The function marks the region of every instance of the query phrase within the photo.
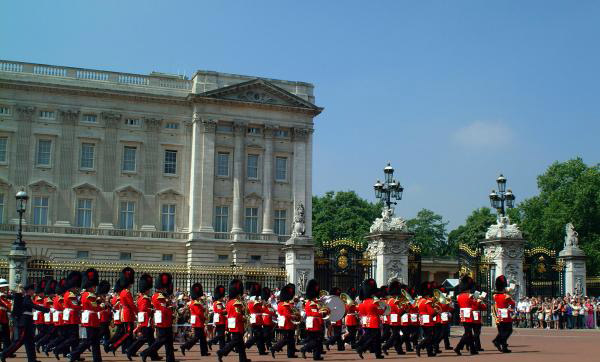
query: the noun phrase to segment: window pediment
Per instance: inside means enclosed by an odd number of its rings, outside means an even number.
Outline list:
[[[29,185],[29,187],[33,193],[47,193],[54,192],[57,188],[56,186],[44,180],[40,180],[38,181],[33,183]]]
[[[162,190],[157,194],[161,200],[170,200],[177,199],[183,196],[181,193],[171,188],[166,189]]]
[[[77,195],[84,196],[94,196],[101,191],[99,188],[92,184],[88,183],[83,183],[72,188]]]
[[[0,177],[0,189],[10,189],[12,185],[6,180]]]
[[[131,185],[127,185],[115,191],[119,197],[124,198],[137,198],[143,195],[143,194],[140,190],[136,188]]]

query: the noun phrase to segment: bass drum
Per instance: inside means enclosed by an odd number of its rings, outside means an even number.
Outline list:
[[[329,295],[321,298],[321,302],[330,310],[329,319],[332,323],[334,323],[342,319],[346,313],[345,304],[338,296],[333,295]]]

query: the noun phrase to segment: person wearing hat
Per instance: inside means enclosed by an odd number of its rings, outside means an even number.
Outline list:
[[[226,316],[226,310],[224,301],[225,295],[225,286],[219,285],[215,287],[213,295],[213,323],[215,327],[214,336],[208,343],[209,349],[214,344],[218,344],[220,349],[223,349],[225,342]]]
[[[33,312],[33,321],[36,328],[37,332],[34,339],[34,343],[36,343],[46,334],[47,330],[43,317],[43,313],[35,310]],[[45,296],[44,291],[47,284],[49,280],[49,277],[45,277],[38,282],[35,286],[35,293],[32,299],[35,305],[43,305]]]
[[[471,294],[474,284],[473,278],[465,274],[461,279],[459,285],[459,294],[457,297],[457,302],[460,313],[460,319],[464,328],[464,333],[454,350],[457,355],[461,355],[461,351],[464,346],[468,346],[470,353],[473,355],[478,353],[474,345],[473,332],[473,319],[472,312],[475,305],[475,300]]]
[[[67,278],[67,289],[63,296],[63,303],[64,307],[63,314],[64,333],[65,339],[53,349],[53,353],[58,360],[61,353],[64,357],[73,349],[79,345],[79,330],[81,305],[78,300],[79,296],[79,292],[82,282],[82,276],[80,272],[76,271],[72,271]]]
[[[55,291],[56,293],[52,301],[52,307],[51,312],[53,325],[55,329],[55,335],[41,350],[49,357],[49,352],[53,351],[55,347],[63,342],[67,336],[65,332],[65,325],[63,319],[64,302],[63,298],[64,294],[67,290],[67,280],[63,278],[58,281]]]
[[[385,323],[389,326],[390,332],[389,336],[385,341],[382,347],[384,354],[388,355],[388,350],[393,347],[396,351],[398,355],[404,355],[405,353],[402,349],[401,322],[401,307],[398,303],[398,298],[401,294],[401,283],[397,280],[393,280],[389,286],[389,290],[390,298],[388,298],[387,303],[390,307],[390,313]]]
[[[105,280],[99,282],[99,284],[96,291],[98,302],[97,302],[100,307],[99,318],[99,337],[102,345],[107,346],[110,339],[111,333],[110,334],[111,311],[109,306],[106,300],[107,295],[110,290],[110,283]]]
[[[495,305],[494,304],[494,309],[498,333],[493,342],[494,346],[501,352],[506,353],[510,353],[511,351],[508,347],[508,340],[512,332],[512,325],[513,321],[512,316],[515,306],[515,302],[512,297],[507,291],[507,281],[504,275],[501,275],[496,278],[495,285],[496,290],[493,297]]]
[[[432,357],[436,356],[436,352],[434,349],[434,340],[435,324],[434,317],[438,312],[433,302],[433,284],[430,282],[425,282],[421,284],[421,292],[422,296],[417,303],[419,310],[419,321],[423,334],[423,338],[420,343],[416,347],[415,352],[420,358],[420,351],[426,348],[428,357]]]
[[[485,351],[481,346],[480,338],[482,326],[482,311],[487,311],[487,305],[482,301],[480,296],[480,298],[474,298],[473,308],[472,312],[473,320],[472,327],[473,325],[473,338],[476,351]]]
[[[305,296],[306,296],[305,310],[306,320],[305,324],[307,332],[307,342],[301,349],[302,358],[306,358],[306,351],[312,351],[313,355],[313,360],[323,360],[322,354],[323,344],[322,336],[323,338],[324,319],[330,312],[327,307],[322,307],[319,302],[321,288],[316,280],[312,279],[307,283]]]
[[[364,281],[363,282],[361,287],[362,301],[359,307],[359,313],[361,316],[364,334],[357,346],[356,351],[361,359],[364,359],[363,354],[367,349],[374,353],[377,359],[383,359],[384,357],[381,352],[381,342],[380,327],[381,323],[380,318],[384,313],[384,306],[373,298],[379,290],[375,280],[371,278]]]
[[[132,335],[138,335],[136,339],[131,343],[127,349],[127,358],[131,361],[133,356],[136,356],[137,351],[146,343],[150,346],[155,342],[154,333],[154,329],[151,322],[152,310],[151,292],[153,281],[152,275],[147,274],[143,274],[140,278],[138,282],[137,312],[137,326]],[[154,356],[158,356],[156,352]]]
[[[89,348],[92,350],[93,362],[101,362],[99,328],[100,324],[99,322],[98,313],[101,309],[96,296],[96,288],[99,282],[99,276],[97,270],[90,268],[84,272],[81,288],[84,290],[81,294],[81,326],[85,328],[86,336],[84,340],[67,355],[70,362],[78,361],[81,354]]]
[[[263,301],[262,308],[262,314],[263,336],[266,349],[267,348],[270,350],[273,344],[275,322],[277,317],[277,313],[270,302],[271,298],[275,298],[268,287],[263,287],[261,290],[261,300]]]
[[[344,343],[348,343],[353,349],[355,347],[356,341],[357,332],[359,327],[358,312],[358,308],[356,304],[357,290],[355,287],[351,287],[346,291],[350,299],[345,306],[346,315],[345,316],[344,321],[347,330],[347,334],[344,339]]]
[[[17,290],[13,297],[13,307],[12,311],[13,317],[16,321],[17,333],[18,336],[9,347],[0,353],[0,361],[5,362],[7,357],[12,357],[24,343],[28,362],[37,362],[34,340],[34,335],[33,310],[45,313],[51,311],[44,306],[33,303],[34,289],[34,285],[28,285],[22,290]]]
[[[181,353],[184,355],[186,350],[191,350],[195,344],[199,342],[200,346],[201,356],[209,356],[206,335],[204,329],[205,328],[206,316],[208,311],[203,302],[204,295],[202,286],[200,283],[196,283],[191,286],[190,293],[190,301],[188,305],[188,308],[190,312],[190,324],[194,331],[194,337],[180,346]]]
[[[115,332],[110,338],[107,343],[104,344],[104,350],[106,353],[110,352],[113,345],[126,334],[126,324],[121,323],[121,311],[120,294],[122,290],[121,281],[120,279],[117,279],[114,286],[113,290],[114,292],[110,300],[110,304],[112,307],[112,320],[115,328]],[[126,354],[125,347],[121,342],[122,350],[123,354]]]
[[[280,352],[285,344],[287,347],[287,358],[297,358],[294,336],[296,327],[296,323],[300,321],[300,316],[292,301],[295,295],[295,285],[290,283],[285,286],[280,290],[279,297],[279,301],[277,309],[278,314],[277,325],[278,330],[281,336],[280,340],[271,348],[271,354],[274,358],[276,352]]]
[[[255,282],[250,285],[249,296],[250,294],[250,300],[248,303],[248,309],[250,314],[251,336],[247,341],[245,345],[245,349],[250,349],[255,343],[260,355],[267,355],[266,349],[264,341],[263,322],[262,314],[264,306],[264,302],[261,297],[262,291],[261,284],[256,282]]]
[[[12,302],[8,293],[9,284],[6,279],[0,278],[0,337],[2,341],[2,350],[7,349],[11,344],[11,339],[9,319],[9,313],[12,309]]]
[[[332,332],[331,336],[327,339],[326,344],[327,349],[329,350],[329,346],[337,344],[337,351],[344,351],[345,349],[342,333],[343,325],[343,317],[335,322],[331,323],[332,328]],[[330,295],[340,297],[341,293],[342,293],[341,289],[337,287],[333,287],[329,293]]]
[[[441,353],[439,345],[442,340],[444,341],[445,350],[452,350],[449,339],[450,335],[450,328],[451,314],[454,309],[452,301],[448,298],[446,303],[439,303],[440,312],[439,316],[440,326],[441,330],[439,335],[434,343],[436,348],[437,353]],[[446,297],[446,291],[443,287],[439,289]]]
[[[110,349],[114,354],[119,347],[122,347],[122,352],[126,353],[128,347],[133,341],[134,324],[137,318],[137,308],[134,302],[131,290],[135,281],[135,273],[133,269],[129,267],[127,267],[122,270],[119,282],[121,289],[119,293],[120,318],[121,328],[120,333],[114,342],[110,347]]]
[[[161,273],[159,277],[155,280],[155,292],[152,297],[152,304],[154,308],[154,313],[153,317],[155,326],[157,330],[157,339],[146,349],[139,354],[143,362],[149,357],[155,356],[160,348],[165,347],[166,362],[175,362],[173,341],[174,343],[173,330],[173,310],[168,299],[170,291],[172,291],[172,278],[170,273]]]
[[[35,342],[36,347],[36,352],[39,353],[41,347],[46,346],[47,343],[56,336],[56,328],[52,322],[52,312],[53,300],[55,296],[57,284],[57,280],[49,279],[46,283],[44,290],[44,297],[42,305],[47,308],[51,311],[42,314],[42,318],[44,322],[46,329],[44,336],[43,336]]]
[[[248,312],[243,301],[243,293],[244,291],[243,284],[239,279],[234,279],[229,284],[229,288],[228,301],[226,305],[227,319],[227,330],[231,338],[221,350],[220,348],[217,352],[218,361],[222,362],[222,358],[227,355],[235,348],[238,354],[240,362],[251,362],[246,356],[246,350],[243,339],[245,331],[245,316]]]

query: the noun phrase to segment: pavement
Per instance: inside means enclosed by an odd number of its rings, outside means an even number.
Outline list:
[[[466,353],[461,357],[455,355],[454,351],[445,351],[434,359],[452,360],[483,361],[515,361],[532,362],[536,361],[551,362],[557,361],[600,362],[600,330],[551,330],[529,329],[515,329],[509,341],[510,354],[502,354],[495,349],[491,342],[495,335],[495,328],[487,327],[482,329],[482,347],[486,350],[475,356],[471,356]],[[185,357],[181,355],[176,344],[176,359],[183,361],[205,361],[216,362],[216,348],[213,347],[212,355],[207,357],[200,357],[199,346],[187,352]],[[345,361],[360,360],[357,354],[350,350],[339,352],[333,346],[331,351],[324,355],[325,361]],[[248,351],[248,357],[254,362],[288,361],[284,353],[279,353],[274,360],[271,356],[259,356],[254,348]],[[390,355],[386,356],[385,360],[415,360],[419,358],[414,352],[400,357],[390,350]],[[455,346],[459,340],[462,327],[452,327],[451,345]],[[111,355],[103,355],[103,361],[125,362],[129,360],[118,352],[116,358]],[[17,358],[7,361],[27,361],[23,347],[17,354]],[[224,358],[224,362],[238,362],[237,354],[233,354]],[[56,361],[56,359],[38,355],[38,359],[44,362]],[[82,356],[88,361],[92,361],[91,354],[87,353]],[[366,360],[374,359],[373,354],[364,354]],[[297,362],[303,361],[301,357],[293,360]],[[420,359],[427,359],[425,352]],[[141,358],[134,358],[134,361],[141,361]],[[312,357],[307,353],[307,361]],[[61,361],[67,360],[61,357]],[[163,351],[158,352],[163,355]]]

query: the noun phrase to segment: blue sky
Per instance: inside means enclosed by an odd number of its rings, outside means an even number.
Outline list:
[[[326,108],[316,120],[314,148],[314,192],[319,195],[329,190],[355,190],[363,197],[373,200],[372,186],[389,160],[396,169],[397,176],[405,188],[405,196],[396,213],[412,218],[420,208],[428,208],[443,215],[455,228],[476,207],[488,205],[487,197],[499,172],[504,172],[519,201],[536,193],[536,177],[554,161],[580,156],[590,165],[599,161],[600,109],[600,21],[600,1],[269,1],[1,1],[0,58],[5,59],[140,73],[158,71],[189,74],[198,69],[203,69],[312,82],[316,87],[317,104]]]

